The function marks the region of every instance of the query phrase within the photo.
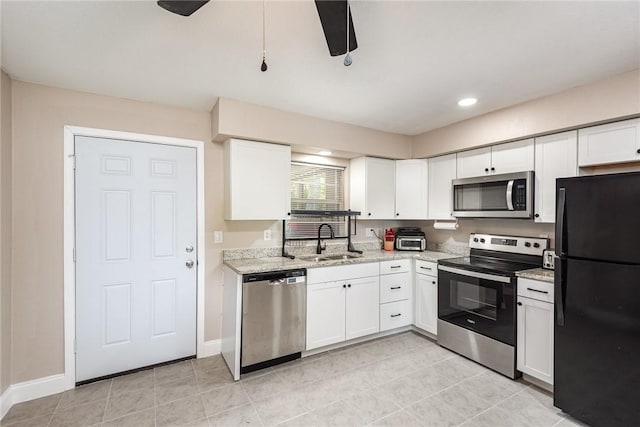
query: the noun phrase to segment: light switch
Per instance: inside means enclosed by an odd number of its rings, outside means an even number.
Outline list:
[[[219,244],[219,243],[223,243],[223,232],[221,231],[214,231],[214,243]]]

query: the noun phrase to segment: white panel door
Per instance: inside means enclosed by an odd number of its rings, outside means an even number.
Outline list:
[[[555,223],[556,208],[555,204],[556,179],[560,178],[577,176],[577,130],[558,134],[550,135],[535,139],[535,216],[535,222],[550,223]]]
[[[416,274],[416,286],[415,325],[420,328],[437,336],[437,319],[438,315],[437,310],[437,277],[421,274]]]
[[[453,203],[452,180],[456,178],[456,153],[428,159],[428,219],[452,219]]]
[[[346,284],[347,288],[346,297],[346,338],[347,340],[379,332],[380,328],[379,321],[379,276],[347,280]]]
[[[554,329],[554,304],[533,299],[519,296],[518,301],[517,336],[517,369],[523,372],[548,383],[553,385]]]
[[[76,169],[76,382],[194,355],[196,351],[196,156],[194,148],[85,137],[75,137]],[[188,261],[193,261],[193,266],[187,266]]]
[[[307,307],[306,330],[306,350],[309,350],[344,341],[345,339],[345,294],[346,286],[344,282],[327,282],[307,285]]]
[[[534,169],[534,142],[532,138],[524,140],[495,145],[491,147],[491,173],[496,174],[502,174],[529,171]]]
[[[611,123],[582,129],[579,130],[578,138],[579,167],[588,166],[640,161],[640,119],[633,119],[624,121]]]
[[[412,159],[410,160],[397,160],[395,167],[395,215],[397,219],[426,219],[427,217],[428,161],[425,159]]]
[[[391,160],[368,157],[366,159],[366,212],[362,212],[362,219],[393,219],[395,215],[395,161]]]
[[[491,174],[491,147],[484,147],[476,149],[460,152],[458,152],[456,156],[457,168],[457,178],[465,178],[482,176]]]

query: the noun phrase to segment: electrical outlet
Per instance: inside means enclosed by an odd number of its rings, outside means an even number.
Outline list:
[[[374,237],[374,228],[367,227],[365,232],[365,236],[368,237]]]
[[[221,231],[214,231],[214,243],[216,244],[223,243],[223,232]]]
[[[265,241],[271,240],[271,230],[269,229],[265,230],[264,231],[264,235],[263,237]]]

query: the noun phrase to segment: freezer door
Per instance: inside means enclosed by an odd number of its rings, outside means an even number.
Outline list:
[[[556,221],[556,254],[569,257],[614,262],[640,264],[640,236],[637,231],[640,224],[640,173],[626,173],[609,175],[589,176],[574,178],[558,179],[556,185],[557,214]]]
[[[576,418],[590,425],[611,427],[636,425],[640,419],[640,361],[640,266],[634,266],[570,259],[564,259],[561,267],[566,278],[564,284],[564,325],[555,325],[554,374],[554,405]]]

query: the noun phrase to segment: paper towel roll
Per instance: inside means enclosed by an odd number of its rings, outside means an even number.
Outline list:
[[[435,229],[448,230],[457,230],[459,225],[457,221],[455,222],[447,222],[435,221],[433,225]]]

